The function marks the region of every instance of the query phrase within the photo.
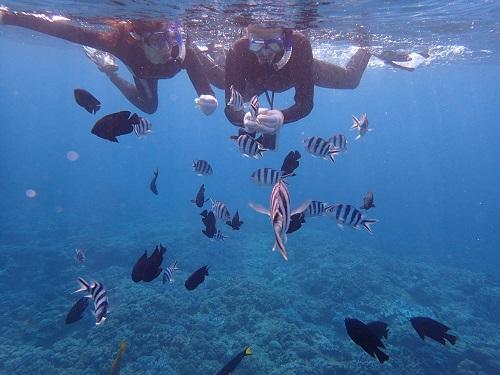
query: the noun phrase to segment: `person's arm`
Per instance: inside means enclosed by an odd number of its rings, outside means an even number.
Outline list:
[[[134,77],[135,84],[132,84],[122,78],[115,72],[107,73],[108,77],[112,82],[128,100],[131,103],[144,112],[150,114],[154,113],[157,109],[158,105],[158,100],[157,79],[141,79]]]
[[[191,46],[187,45],[186,48],[186,55],[183,63],[183,67],[185,68],[193,86],[197,92],[198,96],[203,95],[210,95],[215,96],[204,70],[196,53]]]
[[[354,89],[359,85],[360,81],[372,54],[366,48],[360,48],[351,58],[345,68],[319,60],[314,60],[313,68],[314,82],[318,87],[341,89]]]
[[[231,106],[227,105],[231,97],[231,86],[241,94],[245,86],[245,77],[243,76],[242,63],[238,58],[238,46],[245,41],[240,40],[230,49],[226,57],[225,78],[226,85],[225,90],[225,109],[224,111],[227,118],[233,125],[240,127],[244,127],[244,119],[245,113],[243,110],[239,111],[235,111]]]
[[[284,119],[284,124],[296,121],[308,115],[311,111],[313,107],[314,89],[313,73],[312,68],[313,62],[312,49],[310,43],[306,37],[300,34],[294,36],[294,53],[297,53],[296,60],[293,65],[295,72],[291,73],[296,76],[295,89],[294,104],[288,108],[283,110],[282,111]]]
[[[118,31],[104,32],[81,26],[75,25],[72,20],[58,16],[49,16],[41,14],[33,14],[22,12],[15,12],[8,10],[2,9],[2,24],[17,26],[29,29],[66,40],[72,42],[88,46],[115,54],[115,48],[118,37]]]

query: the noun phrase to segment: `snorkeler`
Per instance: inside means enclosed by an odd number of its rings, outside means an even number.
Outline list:
[[[175,23],[162,20],[121,20],[111,19],[103,21],[107,30],[85,27],[65,17],[11,11],[7,8],[0,7],[0,23],[26,28],[86,46],[86,55],[108,76],[111,81],[131,103],[146,113],[154,113],[158,106],[158,80],[172,78],[183,69],[185,69],[199,97],[196,102],[201,111],[207,115],[216,110],[217,102],[197,55],[183,35],[181,28]],[[133,74],[134,84],[129,83],[117,74],[118,67],[113,56],[121,60]]]

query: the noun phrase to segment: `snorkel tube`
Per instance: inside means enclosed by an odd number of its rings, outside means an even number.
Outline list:
[[[178,63],[182,64],[185,58],[186,54],[186,47],[183,35],[184,34],[181,26],[176,23],[173,23],[169,28],[169,32],[172,38],[175,42],[177,45],[179,49],[178,56],[174,58]]]
[[[292,35],[293,31],[290,29],[284,29],[283,33],[284,51],[283,55],[279,61],[273,65],[276,72],[277,71],[278,71],[284,67],[289,61],[291,57],[293,50],[292,39]]]

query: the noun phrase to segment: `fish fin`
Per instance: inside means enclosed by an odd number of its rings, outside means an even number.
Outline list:
[[[337,226],[340,228],[338,229],[344,230],[344,225],[340,223],[337,223]]]
[[[247,356],[251,355],[253,354],[251,350],[250,346],[247,346],[244,351],[244,355]]]
[[[90,289],[90,285],[86,280],[81,277],[78,277],[78,281],[80,284],[80,289],[77,290],[72,293],[72,294],[77,293],[83,291],[89,291]]]
[[[256,211],[262,214],[264,214],[270,216],[270,212],[268,209],[261,205],[253,202],[249,202],[249,206]]]
[[[355,139],[356,140],[360,138],[361,138],[361,137],[360,133]]]
[[[455,345],[456,342],[458,338],[457,336],[449,334],[444,334],[444,338],[450,342],[450,344]]]
[[[363,219],[362,222],[363,227],[371,234],[373,233],[371,227],[371,225],[377,223],[378,221],[379,220],[371,219]]]
[[[292,216],[298,213],[302,213],[310,204],[312,200],[311,199],[307,199],[309,200],[304,201],[301,205],[294,210],[292,211],[290,216]]]
[[[238,136],[233,135],[229,137],[231,140],[237,140],[239,136]]]
[[[385,353],[381,351],[381,350],[377,348],[375,351],[375,354],[380,363],[384,363],[385,361],[389,360],[389,356]]]
[[[277,245],[279,249],[281,254],[286,261],[288,261],[288,257],[287,254],[286,249],[280,236],[280,233],[278,232],[276,227],[274,227],[275,241],[275,245],[273,246],[273,250],[276,246]]]
[[[353,125],[351,126],[351,130],[352,129],[356,128],[360,126],[360,121],[353,115],[352,114]]]
[[[331,153],[329,155],[329,159],[333,162],[331,163],[335,163],[335,160],[334,155],[335,154]]]

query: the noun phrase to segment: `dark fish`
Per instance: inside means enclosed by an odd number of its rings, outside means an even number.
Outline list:
[[[239,230],[243,223],[244,222],[239,220],[239,214],[237,210],[231,221],[226,221],[226,224],[232,227],[233,230]]]
[[[117,375],[120,373],[121,365],[126,347],[126,339],[122,340],[119,347],[119,351],[118,351],[116,356],[112,362],[112,365],[110,370],[109,375]]]
[[[216,225],[216,219],[214,213],[211,211],[204,210],[200,215],[203,217],[202,220],[203,224],[205,225],[205,229],[201,231],[206,235],[206,236],[213,239],[217,232]]]
[[[91,131],[92,133],[101,138],[114,142],[118,142],[116,137],[121,135],[130,134],[133,130],[133,125],[139,123],[139,116],[135,113],[131,115],[131,111],[121,111],[105,116],[96,122]]]
[[[205,189],[204,184],[202,184],[199,189],[195,199],[190,201],[193,203],[195,203],[197,207],[203,207],[204,203],[208,201],[210,199],[206,199],[205,201],[204,192],[205,194]]]
[[[144,254],[138,259],[133,268],[132,273],[132,280],[137,283],[137,282],[141,281],[144,273],[144,271],[147,265],[147,251],[145,248]]]
[[[297,161],[301,158],[301,154],[297,150],[295,151],[290,151],[286,157],[285,158],[282,165],[281,170],[283,173],[283,178],[289,176],[294,176],[295,174],[294,173],[295,169],[299,166],[299,161]]]
[[[446,343],[445,339],[454,346],[458,337],[447,333],[450,328],[443,324],[430,318],[426,317],[415,317],[410,319],[411,324],[418,334],[423,341],[425,336],[426,336],[444,345]]]
[[[74,89],[74,96],[77,103],[79,105],[89,112],[89,113],[94,114],[100,109],[101,105],[98,99],[95,98],[92,94],[87,91],[83,89]]]
[[[156,246],[156,247],[152,254],[148,259],[143,275],[142,280],[146,282],[151,282],[160,275],[162,271],[161,264],[163,260],[163,256],[167,249],[160,244],[160,247]]]
[[[370,190],[363,199],[363,205],[359,208],[367,210],[371,208],[375,208],[376,207],[373,202],[374,202],[373,194]]]
[[[185,284],[186,289],[190,290],[194,290],[200,284],[205,280],[205,276],[209,276],[208,269],[208,265],[205,265],[190,275],[186,281]]]
[[[86,309],[89,303],[89,298],[87,297],[81,297],[71,308],[66,317],[65,324],[71,324],[76,322],[84,316],[82,315]]]
[[[289,227],[286,233],[289,234],[294,232],[300,229],[303,223],[305,223],[305,216],[303,212],[301,213],[296,213],[292,215],[291,214]]]
[[[102,283],[95,281],[89,283],[85,280],[79,276],[78,280],[80,284],[80,289],[75,292],[85,291],[88,293],[88,297],[93,299],[94,305],[94,312],[96,320],[96,325],[101,325],[107,318],[108,308],[109,302],[108,304],[107,292],[105,288]]]
[[[388,334],[389,330],[388,331],[388,326],[386,323],[379,321],[375,321],[367,324],[367,325],[372,333],[379,339],[385,338],[386,339],[388,338]]]
[[[231,375],[232,373],[242,360],[244,357],[252,355],[251,349],[248,345],[243,351],[235,355],[221,370],[216,373],[216,375]]]
[[[158,195],[158,192],[156,184],[157,179],[159,172],[158,168],[153,172],[154,174],[153,178],[150,184],[150,190],[156,195]]]
[[[389,359],[389,356],[380,350],[379,348],[386,348],[380,339],[380,338],[375,335],[370,328],[370,327],[359,320],[355,319],[345,318],[345,324],[347,332],[351,339],[358,345],[367,353],[371,356],[378,359],[380,363],[382,363]]]

